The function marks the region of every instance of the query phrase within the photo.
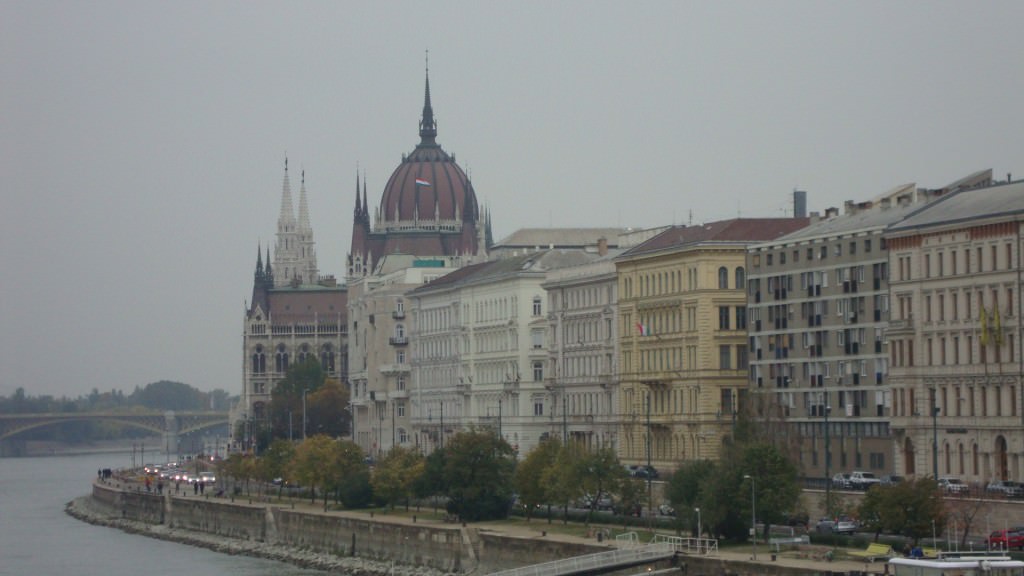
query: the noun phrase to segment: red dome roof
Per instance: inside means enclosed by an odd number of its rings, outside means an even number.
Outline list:
[[[436,123],[433,118],[428,77],[426,81],[424,110],[420,126],[421,141],[412,153],[403,157],[403,161],[394,171],[388,181],[381,199],[379,219],[387,227],[393,227],[399,222],[403,222],[403,228],[408,228],[410,222],[417,221],[430,229],[435,221],[465,221],[476,222],[478,218],[477,200],[471,184],[465,173],[445,151],[436,142]]]

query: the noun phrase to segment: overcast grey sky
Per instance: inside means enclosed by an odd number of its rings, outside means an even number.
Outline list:
[[[793,188],[807,189],[811,211],[873,196],[905,181],[937,187],[977,169],[1024,173],[1023,2],[653,1],[506,2],[26,1],[0,0],[0,157],[3,197],[0,225],[0,396],[24,386],[29,394],[75,395],[171,379],[203,388],[240,392],[242,313],[251,291],[257,244],[272,241],[279,209],[284,156],[290,157],[294,191],[304,167],[321,272],[342,277],[349,241],[357,165],[368,177],[370,200],[376,203],[392,170],[417,142],[423,94],[424,52],[429,48],[432,97],[441,143],[471,175],[480,201],[491,209],[496,240],[526,226],[651,226],[743,216],[780,216],[790,209]]]

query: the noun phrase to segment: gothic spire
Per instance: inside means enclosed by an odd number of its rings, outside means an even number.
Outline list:
[[[434,119],[431,103],[429,81],[429,61],[426,67],[426,75],[424,105],[420,127],[421,145],[434,145],[437,133],[436,128],[436,122]]]
[[[304,173],[304,169],[301,172],[301,180],[299,206],[299,214],[298,229],[300,233],[309,232],[311,235],[311,228],[309,218],[309,214],[306,191]]]
[[[285,169],[283,181],[281,208],[278,221],[279,233],[283,228],[287,230],[293,226],[295,221],[294,212],[294,208],[290,186],[290,181],[288,171],[288,160],[286,155],[285,160]]]
[[[355,216],[358,221],[362,211],[360,195],[360,186],[358,169],[357,167],[356,182],[355,207]]]

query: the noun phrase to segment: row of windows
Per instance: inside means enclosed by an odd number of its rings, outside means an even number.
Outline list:
[[[803,251],[808,262],[813,261],[817,255],[818,260],[826,260],[829,255],[829,245],[821,245],[816,247],[808,247]],[[777,259],[779,265],[787,265],[787,251],[781,249],[777,252],[764,254],[766,266],[772,266]],[[832,244],[832,251],[835,257],[841,257],[843,253],[844,242],[838,241]],[[858,241],[851,240],[846,244],[848,254],[856,255],[858,251]],[[871,253],[873,244],[871,238],[862,239],[863,253]],[[800,262],[801,249],[793,249],[790,253],[792,263]],[[761,254],[754,253],[752,257],[752,263],[754,267],[761,267]],[[885,240],[881,239],[881,248],[885,250]]]
[[[1018,416],[1018,400],[1016,386],[986,385],[977,386],[941,386],[930,390],[918,391],[913,388],[898,387],[894,391],[894,414],[900,416],[930,416],[933,407],[938,409],[938,415],[949,417],[983,417]]]
[[[634,295],[634,278],[627,276],[623,278],[623,292],[627,298],[674,294],[681,293],[684,289],[681,269],[656,273],[642,274],[637,276],[636,281],[638,286]],[[730,270],[724,266],[717,269],[717,289],[730,289]],[[746,282],[745,271],[743,267],[736,267],[733,271],[733,282],[731,288],[736,289],[744,289]],[[687,281],[686,290],[698,290],[697,268],[690,266],[687,270]]]
[[[985,247],[979,246],[971,248],[940,250],[932,252],[927,252],[922,255],[922,274],[924,278],[928,278],[960,275],[1002,270],[1015,270],[1013,243],[1004,243],[1002,251],[1002,257],[1000,261],[1000,248],[995,244],[991,244],[987,247],[988,259],[985,259],[986,252]],[[912,254],[897,256],[899,280],[904,281],[916,279],[912,272]]]
[[[1016,352],[1015,334],[1011,333],[1004,335],[997,335],[989,337],[986,342],[980,342],[976,353],[974,335],[967,335],[962,338],[958,335],[930,337],[924,341],[925,356],[924,361],[926,366],[972,365],[978,360],[983,364],[988,362],[991,348],[991,361],[996,363],[1015,362]],[[913,339],[896,339],[891,342],[890,357],[893,366],[910,367],[916,364]]]

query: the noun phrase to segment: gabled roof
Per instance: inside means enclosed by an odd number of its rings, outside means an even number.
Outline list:
[[[929,205],[924,209],[889,228],[890,232],[900,233],[916,229],[1002,216],[1020,218],[1024,213],[1024,179],[1013,182],[1005,182],[989,187],[964,189],[941,198]]]
[[[772,240],[807,226],[810,222],[809,218],[738,218],[713,222],[701,225],[687,226],[674,226],[622,254],[621,259],[705,243],[736,243],[745,244]]]

